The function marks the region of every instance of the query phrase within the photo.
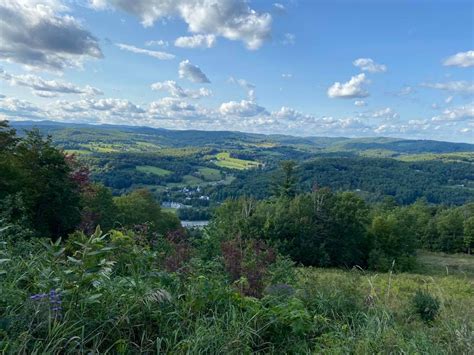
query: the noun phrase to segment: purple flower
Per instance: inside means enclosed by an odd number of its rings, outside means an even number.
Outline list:
[[[50,306],[50,310],[54,318],[57,319],[61,317],[62,316],[61,312],[62,310],[61,303],[62,305],[61,294],[57,292],[53,289],[48,293],[34,294],[29,297],[31,300],[36,301],[42,301],[48,298]]]

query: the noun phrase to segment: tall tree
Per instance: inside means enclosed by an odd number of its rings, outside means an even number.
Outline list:
[[[74,230],[80,220],[80,212],[79,205],[80,201],[79,188],[70,178],[71,169],[66,160],[64,153],[53,146],[50,137],[43,138],[38,130],[34,130],[27,133],[26,137],[19,142],[17,150],[18,159],[23,175],[21,190],[27,208],[30,212],[31,223],[40,235],[54,237],[65,236]]]

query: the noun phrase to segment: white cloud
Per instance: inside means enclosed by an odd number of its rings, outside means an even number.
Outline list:
[[[328,89],[327,93],[330,98],[361,98],[369,96],[368,91],[363,86],[369,82],[366,78],[365,74],[362,73],[352,77],[349,81],[344,83],[336,82]]]
[[[181,62],[180,61],[178,73],[180,78],[184,78],[196,83],[210,83],[210,81],[207,77],[198,66],[194,65],[188,60],[185,60]]]
[[[146,46],[154,46],[167,47],[169,46],[169,42],[168,41],[160,40],[150,40],[145,43]]]
[[[7,111],[15,114],[23,112],[27,114],[35,113],[41,110],[33,104],[26,101],[11,97],[2,97],[0,100],[0,111]]]
[[[278,119],[284,119],[292,121],[299,119],[300,119],[305,116],[300,112],[292,108],[285,106],[281,106],[280,110],[272,112],[272,116],[273,116]]]
[[[450,104],[452,101],[454,97],[455,96],[450,96],[446,98],[445,101],[446,104]]]
[[[140,48],[130,45],[119,43],[115,45],[123,50],[129,51],[134,53],[147,55],[155,58],[161,60],[170,60],[175,58],[176,57],[172,54],[166,52],[149,50],[141,48]]]
[[[149,103],[148,114],[156,118],[171,118],[175,117],[179,114],[179,118],[196,118],[202,114],[198,112],[198,108],[196,106],[186,102],[177,98],[170,97],[166,97],[154,102]]]
[[[89,96],[95,96],[104,94],[98,89],[88,85],[84,87],[79,87],[73,84],[59,80],[45,80],[38,76],[29,74],[27,75],[13,75],[8,73],[1,68],[0,69],[0,78],[6,81],[13,86],[21,86],[31,88],[34,95],[47,98],[57,96],[57,94],[77,94]]]
[[[367,103],[363,100],[356,100],[355,102],[354,100],[354,105],[360,107],[367,106]]]
[[[473,94],[474,92],[474,84],[473,82],[463,81],[449,81],[451,82],[439,83],[423,83],[420,85],[425,87],[453,92],[454,92],[466,94]]]
[[[284,73],[280,76],[284,79],[289,79],[293,78],[293,74],[289,73]]]
[[[442,114],[432,118],[432,121],[457,121],[470,120],[474,118],[474,103],[463,106],[455,107],[444,110]]]
[[[69,9],[56,0],[40,2],[32,0],[0,0],[0,59],[21,64],[28,68],[43,69],[54,71],[60,71],[67,67],[79,67],[86,59],[103,57],[97,38],[82,26],[80,22],[68,14],[62,14]]]
[[[384,119],[397,119],[399,118],[399,114],[389,107],[386,107],[386,108],[378,110],[375,111],[371,113],[371,117],[373,118]]]
[[[410,86],[404,86],[401,90],[396,93],[396,96],[406,96],[410,95],[416,91]]]
[[[283,45],[294,45],[296,41],[296,36],[294,34],[290,33],[285,33],[281,42],[282,42]]]
[[[198,90],[194,90],[184,89],[174,81],[168,80],[168,81],[152,83],[151,88],[152,90],[165,91],[169,93],[172,97],[179,98],[189,98],[196,99],[213,95],[210,89],[204,88],[199,88]]]
[[[188,36],[180,37],[176,39],[174,43],[176,47],[189,48],[211,48],[215,45],[216,41],[216,36],[211,34],[207,35],[203,35],[199,34],[200,35]]]
[[[247,100],[241,100],[240,102],[234,101],[226,102],[221,104],[219,111],[222,115],[238,116],[243,117],[251,117],[261,113],[265,112],[265,108],[260,106],[253,101]]]
[[[443,61],[443,65],[446,66],[455,66],[465,68],[474,66],[474,50],[464,52],[460,52],[447,58],[447,59]]]
[[[284,12],[286,11],[286,7],[283,4],[279,3],[273,3],[273,7],[278,11],[280,12]]]
[[[151,26],[159,19],[178,16],[184,20],[188,26],[188,30],[193,33],[210,34],[221,36],[230,40],[239,40],[244,42],[247,48],[254,50],[260,48],[263,43],[270,35],[272,19],[271,15],[267,13],[259,13],[249,7],[248,0],[222,0],[218,1],[206,0],[165,0],[161,1],[151,0],[136,0],[132,1],[122,0],[90,0],[92,6],[97,9],[102,9],[110,5],[140,18],[144,26]]]
[[[255,91],[256,86],[253,84],[244,79],[235,79],[234,77],[230,77],[228,81],[231,83],[236,84],[243,88],[243,89],[247,91],[247,96],[249,101],[254,101],[256,100],[256,96]]]
[[[62,110],[70,112],[100,111],[105,112],[109,115],[116,115],[120,116],[132,114],[141,114],[145,112],[145,110],[126,99],[105,98],[103,99],[85,99],[77,101],[57,101],[56,104],[62,108]]]
[[[388,70],[387,69],[386,65],[376,63],[373,59],[369,58],[359,58],[353,61],[353,65],[359,68],[363,71],[367,71],[373,73],[385,72]]]

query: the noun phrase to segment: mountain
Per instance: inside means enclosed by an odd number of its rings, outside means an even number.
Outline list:
[[[305,150],[314,151],[367,153],[379,156],[394,156],[404,154],[474,152],[474,144],[449,142],[429,140],[416,140],[380,137],[370,138],[322,137],[300,137],[285,135],[270,135],[229,131],[172,130],[167,129],[136,126],[104,125],[97,125],[55,122],[51,121],[15,121],[10,124],[21,132],[36,127],[45,134],[52,135],[55,142],[71,150],[75,144],[90,142],[129,146],[137,142],[149,143],[158,147],[216,147],[220,148],[243,147],[250,145],[266,147],[273,146],[288,146]]]

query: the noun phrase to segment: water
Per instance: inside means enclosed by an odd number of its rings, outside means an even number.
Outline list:
[[[209,221],[208,220],[200,221],[189,221],[183,220],[182,222],[181,220],[181,225],[186,228],[202,228],[208,225]]]

